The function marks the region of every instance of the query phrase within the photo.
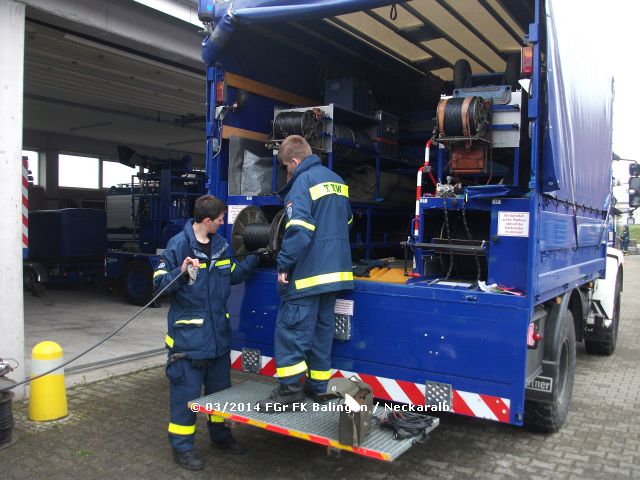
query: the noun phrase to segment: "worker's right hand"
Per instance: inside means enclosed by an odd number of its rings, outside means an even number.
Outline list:
[[[200,264],[199,265],[199,260],[196,258],[193,259],[189,257],[186,257],[183,262],[181,266],[181,272],[185,272],[187,269],[188,265],[192,265],[195,269],[198,269]]]
[[[287,278],[287,273],[285,272],[281,272],[279,273],[278,274],[278,283],[283,284],[288,284],[289,282]]]

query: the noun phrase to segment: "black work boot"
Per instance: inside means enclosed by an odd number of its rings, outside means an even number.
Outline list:
[[[247,450],[232,437],[226,439],[221,441],[212,441],[212,446],[225,452],[234,455],[240,455],[245,453]]]
[[[173,454],[174,461],[183,468],[189,470],[193,471],[197,471],[202,470],[204,466],[203,462],[195,452],[196,451],[179,452],[174,449]]]
[[[332,396],[327,394],[326,391],[318,391],[309,387],[305,382],[304,388],[304,392],[305,396],[312,399],[316,403],[323,404],[327,402],[332,399]]]
[[[272,413],[283,412],[291,409],[292,404],[297,403],[305,402],[305,396],[302,385],[298,383],[294,384],[282,384],[272,391],[268,397],[259,401],[255,406],[256,410],[262,413]]]

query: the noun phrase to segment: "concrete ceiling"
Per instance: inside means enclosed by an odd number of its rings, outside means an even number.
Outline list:
[[[67,31],[35,21],[28,21],[26,26],[24,91],[25,95],[24,126],[26,130],[75,136],[117,143],[127,143],[172,151],[204,154],[205,77],[194,69],[184,68],[128,51]]]

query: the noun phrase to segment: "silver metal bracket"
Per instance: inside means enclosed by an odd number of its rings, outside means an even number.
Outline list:
[[[450,384],[427,381],[425,384],[425,405],[429,406],[440,407],[440,410],[444,409],[445,404],[451,411],[452,407],[452,388]]]
[[[242,367],[243,371],[254,373],[259,373],[261,369],[261,354],[260,350],[256,349],[242,348]]]
[[[335,322],[334,339],[344,341],[351,339],[351,322],[352,316],[345,314],[335,314]]]

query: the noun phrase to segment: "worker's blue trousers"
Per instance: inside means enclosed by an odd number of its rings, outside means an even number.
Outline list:
[[[228,353],[222,356],[212,360],[209,366],[202,368],[194,368],[190,359],[181,359],[167,364],[166,374],[170,382],[170,409],[169,442],[175,451],[184,452],[193,450],[196,422],[196,413],[192,412],[188,406],[188,402],[202,397],[202,388],[204,384],[204,394],[207,395],[230,387],[230,355]],[[223,418],[212,415],[207,415],[207,423],[211,440],[215,442],[223,441],[232,436],[229,428],[225,426]]]
[[[326,392],[327,383],[330,377],[331,361],[331,349],[334,335],[335,323],[335,315],[334,311],[337,292],[331,292],[281,302],[276,322],[275,341],[275,354],[276,368],[280,384],[296,384],[306,374],[306,385],[312,392],[319,393]]]

